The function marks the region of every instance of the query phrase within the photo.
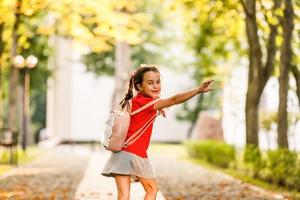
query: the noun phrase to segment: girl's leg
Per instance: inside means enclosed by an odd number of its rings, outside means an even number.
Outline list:
[[[156,181],[156,179],[150,179],[140,178],[140,177],[138,178],[142,185],[146,193],[144,199],[145,200],[155,200],[157,195],[158,189]]]
[[[117,187],[118,193],[118,200],[129,200],[130,196],[130,176],[128,175],[115,175],[115,179]]]

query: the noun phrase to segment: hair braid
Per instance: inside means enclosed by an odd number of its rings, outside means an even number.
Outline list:
[[[128,102],[133,96],[133,83],[134,79],[133,75],[130,79],[129,83],[129,87],[127,92],[124,98],[120,103],[122,109],[124,109],[124,108]]]

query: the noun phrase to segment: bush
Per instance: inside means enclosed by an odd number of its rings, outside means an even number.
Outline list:
[[[247,145],[244,151],[243,157],[243,161],[246,167],[246,169],[252,171],[251,176],[262,180],[271,183],[288,188],[288,189],[300,191],[300,162],[299,155],[295,152],[287,150],[289,149],[280,148],[276,150],[272,150],[265,152],[260,151],[257,146],[251,145]],[[187,141],[184,143],[187,149],[189,156],[195,158],[204,160],[214,165],[225,168],[229,166],[232,161],[235,161],[235,150],[233,146],[217,141],[206,140],[204,141]]]
[[[265,164],[265,162],[260,151],[258,147],[254,145],[247,145],[244,152],[244,161],[249,167],[252,172],[252,173],[254,177],[258,177],[259,172],[264,168]]]
[[[300,191],[300,162],[298,159],[298,163],[296,167],[294,168],[296,168],[293,173],[291,178],[290,180],[292,181],[287,181],[286,184],[287,187],[291,189],[296,189],[294,190]]]
[[[296,152],[289,151],[288,149],[284,149],[283,148],[279,149],[270,151],[267,152],[267,164],[266,168],[269,173],[270,176],[268,177],[270,181],[278,185],[285,186],[289,186],[287,187],[293,188],[300,185],[299,170],[300,164],[299,166],[298,156]]]
[[[204,141],[186,141],[185,144],[186,147],[189,155],[194,158],[202,159],[208,162],[217,166],[225,168],[228,167],[231,162],[235,160],[235,150],[233,146],[222,142],[210,140],[206,140]]]
[[[299,191],[300,189],[300,162],[297,153],[290,151],[287,149],[280,148],[276,150],[272,150],[268,151],[263,155],[256,146],[250,145],[246,147],[244,155],[244,161],[247,165],[253,172],[253,176],[260,179],[280,186],[284,186],[290,189],[295,189]]]

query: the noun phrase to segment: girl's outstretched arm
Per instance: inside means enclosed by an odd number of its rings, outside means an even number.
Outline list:
[[[200,86],[189,91],[177,94],[171,97],[166,99],[162,99],[154,104],[154,109],[159,110],[178,104],[182,103],[188,100],[198,94],[208,92],[214,89],[209,88],[209,86],[213,81],[214,80],[209,80],[204,82],[200,85]]]

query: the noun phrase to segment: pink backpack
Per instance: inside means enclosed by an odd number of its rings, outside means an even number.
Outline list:
[[[121,111],[119,110],[112,110],[109,115],[107,119],[105,128],[104,135],[103,145],[107,150],[115,152],[120,151],[123,147],[127,147],[132,144],[142,135],[155,119],[155,117],[159,115],[159,112],[153,116],[140,128],[131,136],[125,141],[127,133],[129,128],[131,116],[132,116],[144,110],[158,101],[159,101],[159,98],[148,103],[135,111],[131,113],[132,102],[130,100],[127,104],[126,109]]]

